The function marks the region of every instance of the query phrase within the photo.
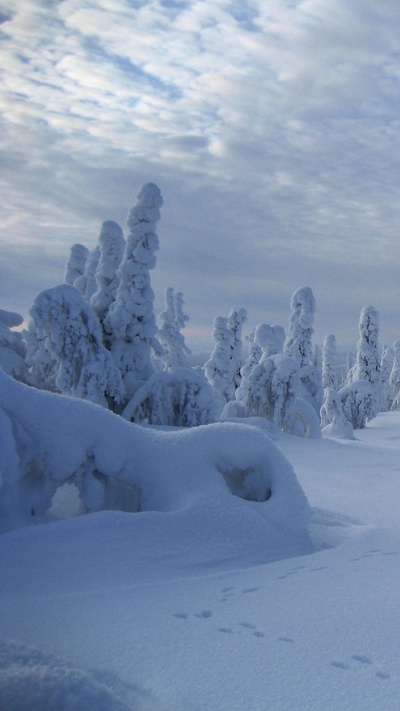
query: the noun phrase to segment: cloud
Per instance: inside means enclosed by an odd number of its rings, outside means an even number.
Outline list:
[[[183,290],[193,328],[212,330],[212,319],[237,304],[249,308],[249,328],[261,321],[287,323],[290,295],[298,287],[309,283],[316,295],[319,340],[338,323],[338,340],[351,341],[363,298],[381,311],[391,339],[398,338],[393,296],[398,280],[392,265],[398,259],[399,189],[399,77],[397,28],[400,10],[392,0],[373,1],[283,0],[237,2],[233,0],[155,0],[151,2],[112,0],[19,1],[5,0],[0,20],[4,55],[0,98],[3,176],[2,247],[7,274],[1,307],[13,309],[13,298],[25,312],[40,283],[47,289],[50,277],[61,280],[70,245],[78,241],[94,248],[102,219],[123,221],[143,181],[157,181],[166,199],[159,228],[161,247],[153,277],[157,306],[162,307],[164,289],[170,286]],[[30,256],[32,267],[19,258],[19,250]]]

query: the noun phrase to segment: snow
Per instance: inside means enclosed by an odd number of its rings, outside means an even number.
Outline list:
[[[352,439],[305,439],[286,434],[261,418],[246,419],[247,424],[224,422],[183,431],[131,425],[102,407],[26,387],[0,374],[0,410],[9,429],[2,424],[1,471],[3,477],[27,463],[27,450],[42,460],[46,476],[62,485],[91,456],[110,478],[114,471],[142,486],[143,505],[140,512],[108,510],[45,523],[42,515],[31,517],[31,523],[2,534],[0,541],[1,584],[0,589],[0,708],[10,711],[50,711],[140,709],[146,711],[292,711],[397,711],[400,688],[398,653],[400,568],[399,484],[400,412],[381,413]],[[260,497],[264,486],[265,501],[243,499]]]

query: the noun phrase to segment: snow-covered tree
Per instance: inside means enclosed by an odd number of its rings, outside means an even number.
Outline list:
[[[96,292],[97,288],[96,273],[98,264],[100,257],[100,248],[98,245],[89,253],[86,260],[84,273],[80,276],[76,278],[73,284],[82,294],[86,301],[90,301],[93,294]]]
[[[138,385],[149,378],[154,370],[151,361],[152,348],[158,355],[162,355],[162,349],[156,338],[157,329],[153,307],[154,294],[151,288],[149,270],[155,267],[156,261],[155,253],[159,246],[158,236],[155,231],[163,201],[159,188],[153,183],[146,183],[141,189],[137,197],[137,203],[130,211],[127,222],[130,231],[127,240],[124,257],[118,271],[119,283],[115,300],[110,306],[104,321],[105,330],[112,335],[111,352],[122,375],[128,400],[131,398]]]
[[[335,389],[326,386],[325,393],[325,399],[320,411],[322,431],[324,435],[347,439],[354,439],[353,427],[350,421],[346,420],[344,413],[341,399]]]
[[[102,225],[99,238],[99,242],[100,256],[95,275],[97,285],[97,289],[93,294],[91,298],[91,303],[101,323],[103,324],[104,318],[110,306],[114,302],[119,282],[119,278],[117,275],[117,271],[122,260],[126,243],[123,234],[121,227],[114,221],[104,221]],[[107,345],[109,338],[109,334],[105,334],[105,342]]]
[[[299,368],[293,358],[282,354],[278,354],[265,359],[253,367],[252,371],[248,378],[248,388],[241,402],[245,409],[246,416],[261,416],[273,421],[276,425],[288,433],[292,432],[295,421],[294,408],[299,389]]]
[[[351,384],[352,380],[352,376],[353,370],[355,364],[354,360],[354,356],[352,354],[348,352],[346,356],[346,375],[343,379],[343,385],[346,384]]]
[[[228,401],[235,399],[234,368],[234,363],[231,357],[233,344],[233,333],[228,327],[228,319],[220,316],[214,319],[213,330],[213,338],[215,346],[210,358],[205,364],[204,369],[205,375],[214,392],[218,407],[221,411]]]
[[[381,385],[381,411],[386,411],[390,410],[393,400],[393,391],[390,382],[390,376],[392,371],[394,360],[394,349],[384,345],[380,363]]]
[[[372,414],[376,405],[376,400],[373,386],[368,380],[363,379],[353,381],[350,385],[347,385],[338,391],[338,396],[342,404],[343,412],[346,418],[352,425],[354,429],[363,429],[368,421],[374,418]]]
[[[170,371],[155,372],[136,392],[131,400],[123,410],[122,415],[125,419],[135,422],[183,427],[193,427],[208,424],[216,420],[216,404],[212,389],[202,374],[190,368],[175,368]]]
[[[248,357],[241,371],[242,380],[240,385],[235,394],[236,401],[242,405],[248,402],[250,385],[249,378],[254,366],[273,355],[281,354],[285,338],[285,334],[284,329],[280,326],[271,326],[268,324],[259,324],[255,330]]]
[[[51,351],[47,337],[43,333],[42,329],[40,329],[40,337],[34,319],[28,323],[28,328],[24,330],[23,334],[27,351],[25,360],[29,373],[30,381],[36,388],[59,392],[55,382],[58,365],[56,359]]]
[[[336,366],[336,337],[332,334],[330,334],[325,337],[322,351],[322,385],[324,389],[331,389],[336,390],[338,385]]]
[[[61,393],[88,400],[104,406],[108,406],[107,397],[117,403],[123,399],[124,391],[120,374],[110,353],[103,345],[101,327],[94,311],[75,287],[63,284],[40,293],[36,298],[31,311],[31,315],[34,321],[38,338],[46,343],[46,347],[56,363],[55,384]]]
[[[294,359],[300,369],[301,397],[311,403],[318,414],[322,403],[322,388],[321,377],[312,364],[312,343],[311,339],[314,331],[313,325],[315,310],[315,301],[311,287],[301,287],[292,295],[291,304],[292,313],[289,322],[289,326],[284,348],[284,353]]]
[[[25,360],[26,360],[26,345],[20,332],[11,330],[13,328],[20,326],[23,322],[23,317],[19,314],[0,309],[0,367],[9,375],[15,379],[20,381],[29,383],[30,381]]]
[[[282,352],[285,340],[285,332],[282,326],[272,326],[264,323],[257,326],[255,332],[255,342],[258,344],[262,351],[262,359],[265,359],[273,355],[276,355]]]
[[[90,251],[83,245],[78,243],[72,246],[70,252],[70,256],[66,266],[66,270],[64,276],[65,283],[73,285],[76,280],[84,274],[87,259]]]
[[[233,335],[233,339],[231,349],[231,356],[233,372],[233,382],[235,391],[240,386],[241,380],[241,374],[240,372],[243,365],[242,346],[242,333],[243,325],[247,320],[247,310],[241,307],[236,307],[231,310],[228,316],[227,326]],[[234,399],[234,392],[232,399]]]
[[[179,291],[175,296],[172,286],[166,290],[165,303],[165,308],[159,317],[160,326],[157,334],[164,352],[161,358],[164,365],[165,369],[169,370],[179,367],[190,367],[187,357],[191,352],[185,343],[184,337],[179,330],[186,325],[188,318],[183,311],[183,295]]]
[[[352,381],[365,380],[371,384],[372,388],[372,400],[367,419],[371,420],[378,414],[380,405],[381,391],[380,361],[378,344],[379,328],[379,315],[373,306],[368,306],[363,308],[360,315],[359,328],[359,340],[357,346],[356,362],[352,370]]]
[[[393,344],[394,357],[393,364],[391,372],[389,379],[390,387],[391,385],[392,401],[391,410],[396,410],[400,409],[400,341],[395,341]]]

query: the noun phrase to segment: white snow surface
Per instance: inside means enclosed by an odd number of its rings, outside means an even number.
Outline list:
[[[400,694],[399,643],[400,559],[400,412],[381,413],[351,440],[300,438],[282,433],[271,423],[257,417],[238,424],[227,422],[183,431],[134,426],[95,405],[27,388],[1,374],[0,401],[3,415],[12,425],[7,437],[20,439],[56,468],[47,475],[63,482],[68,469],[89,454],[110,471],[116,469],[146,486],[148,506],[137,513],[108,510],[46,523],[42,518],[0,536],[1,585],[0,590],[0,708],[8,711],[141,710],[184,711],[398,711]],[[231,493],[247,466],[267,477],[273,494],[267,501],[248,501]],[[1,473],[6,479],[7,453],[2,439]],[[297,479],[306,494],[313,516],[301,491]],[[230,476],[228,489],[223,475]]]

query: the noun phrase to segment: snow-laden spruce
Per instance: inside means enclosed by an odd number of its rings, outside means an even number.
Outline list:
[[[392,347],[384,346],[380,363],[381,387],[381,403],[380,410],[384,412],[390,410],[393,400],[393,392],[390,380],[390,376],[393,368],[394,358],[394,350]]]
[[[261,360],[252,370],[247,379],[247,388],[242,392],[239,402],[243,405],[246,416],[260,416],[272,421],[285,432],[292,433],[295,419],[294,410],[295,402],[299,389],[299,368],[294,359],[282,354],[278,354]]]
[[[239,403],[246,409],[254,383],[250,384],[249,379],[253,369],[258,363],[271,356],[276,355],[282,352],[285,339],[285,330],[280,326],[272,326],[262,323],[257,326],[255,330],[250,344],[249,353],[244,365],[241,370],[241,382],[235,394],[236,400]]]
[[[26,345],[21,332],[11,330],[23,324],[23,318],[20,314],[0,309],[0,367],[12,377],[23,382],[30,382],[28,371],[26,364]]]
[[[151,357],[152,349],[160,356],[163,351],[156,337],[157,328],[153,308],[154,294],[151,288],[149,270],[155,267],[156,261],[155,253],[159,247],[158,237],[155,231],[163,201],[159,188],[153,183],[146,183],[139,191],[136,204],[130,211],[127,222],[130,231],[127,240],[124,256],[118,271],[119,283],[115,300],[110,306],[104,321],[105,330],[112,335],[111,351],[123,378],[127,399],[131,398],[139,382],[147,380],[153,372]]]
[[[73,284],[82,294],[85,300],[90,302],[92,296],[97,289],[96,271],[100,257],[100,249],[97,245],[88,255],[86,260],[84,273],[76,279]]]
[[[70,248],[70,255],[66,266],[66,270],[64,276],[64,280],[66,284],[74,285],[76,280],[84,275],[87,260],[89,255],[89,251],[86,246],[76,243]]]
[[[163,371],[156,371],[135,393],[122,412],[122,416],[131,422],[182,427],[195,427],[215,422],[217,414],[215,398],[212,389],[203,374],[190,368],[176,367]]]
[[[354,429],[363,429],[368,421],[374,418],[372,414],[376,405],[376,396],[372,384],[366,379],[353,380],[353,382],[345,386],[338,391],[338,395],[340,399],[345,417],[352,425]]]
[[[284,348],[284,353],[294,359],[300,369],[300,396],[312,405],[318,414],[322,403],[322,388],[321,377],[312,364],[312,336],[314,332],[313,325],[315,310],[315,301],[311,287],[301,287],[292,294],[291,305],[292,313],[289,320],[289,325]]]
[[[247,310],[241,307],[236,307],[231,310],[228,316],[227,326],[233,335],[231,350],[231,354],[233,375],[233,395],[231,399],[234,399],[234,391],[240,386],[241,380],[241,369],[243,365],[242,347],[242,331],[244,323],[248,320]]]
[[[381,399],[381,387],[380,360],[378,344],[379,328],[379,315],[373,306],[366,306],[361,311],[359,325],[359,340],[357,344],[357,350],[356,361],[351,373],[351,380],[352,384],[361,381],[365,381],[370,384],[370,388],[364,388],[357,387],[357,394],[358,400],[361,396],[362,392],[366,393],[366,401],[362,409],[365,413],[366,421],[372,420],[378,413],[380,409]],[[357,415],[353,414],[351,418],[351,422],[354,418],[358,419]]]
[[[336,390],[338,385],[336,366],[336,337],[332,334],[330,334],[325,337],[322,351],[322,385],[324,389],[331,389]]]
[[[234,381],[235,365],[231,357],[234,337],[231,329],[228,328],[228,318],[219,316],[214,320],[212,337],[215,343],[213,351],[209,359],[205,364],[204,369],[205,375],[213,390],[219,410],[222,411],[227,402],[234,399],[235,391]]]
[[[103,345],[101,327],[94,311],[75,287],[64,284],[40,293],[36,298],[31,310],[31,314],[39,342],[44,343],[53,360],[55,376],[55,385],[61,393],[88,400],[107,407],[107,396],[117,403],[122,400],[124,393],[123,383],[120,374],[110,353]]]
[[[91,303],[102,325],[110,305],[114,302],[119,282],[117,271],[122,260],[126,243],[123,234],[121,227],[114,221],[109,220],[102,223],[99,239],[100,256],[95,275],[97,286],[96,290],[91,297]],[[107,334],[104,339],[108,341]]]
[[[172,286],[166,290],[165,301],[165,308],[161,313],[159,317],[159,329],[157,335],[163,349],[163,353],[161,359],[166,370],[170,370],[177,367],[189,368],[190,364],[187,357],[191,353],[190,349],[186,346],[184,337],[181,332],[189,318],[183,311],[183,295],[181,291],[175,295]]]
[[[395,341],[393,344],[394,357],[393,362],[392,369],[390,374],[389,381],[391,387],[392,401],[391,409],[396,410],[400,409],[400,341]]]

